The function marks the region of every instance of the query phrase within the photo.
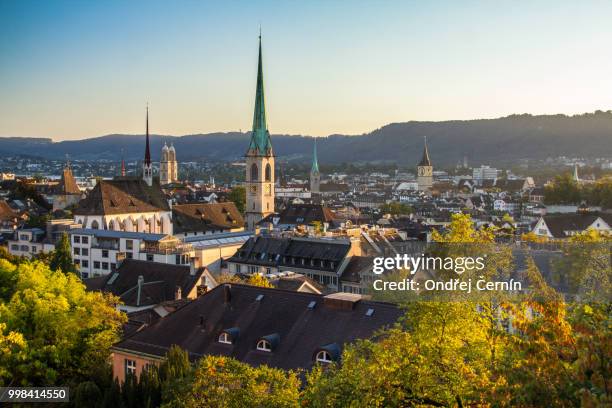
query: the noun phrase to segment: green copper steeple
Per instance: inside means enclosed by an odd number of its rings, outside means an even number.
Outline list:
[[[317,139],[315,138],[314,144],[313,159],[312,163],[311,172],[312,174],[319,173],[319,169],[317,155]]]
[[[262,57],[261,34],[259,35],[259,51],[258,66],[257,81],[255,103],[252,133],[249,148],[247,154],[264,155],[272,155],[272,148],[270,136],[267,128],[265,108]]]

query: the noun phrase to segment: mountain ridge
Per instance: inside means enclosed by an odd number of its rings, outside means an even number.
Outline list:
[[[552,115],[518,114],[492,119],[453,120],[441,121],[415,121],[391,123],[367,133],[356,135],[335,134],[318,138],[319,161],[323,163],[362,162],[393,162],[401,164],[415,164],[423,150],[423,139],[426,135],[433,165],[454,165],[466,155],[472,164],[564,156],[595,157],[612,157],[612,111],[595,111],[597,112],[570,116],[560,114]],[[0,155],[26,154],[51,159],[62,159],[67,155],[72,159],[95,160],[118,160],[123,152],[127,160],[139,160],[144,154],[144,135],[111,134],[85,139],[54,142],[50,138],[32,137],[0,137]],[[151,135],[151,152],[154,160],[158,160],[163,142],[175,144],[179,161],[233,161],[242,157],[248,145],[250,132],[214,132],[206,134],[195,134],[179,136],[167,135]],[[272,134],[275,155],[286,161],[308,161],[312,156],[313,136]]]

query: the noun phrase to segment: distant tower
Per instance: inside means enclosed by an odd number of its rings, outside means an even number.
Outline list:
[[[580,182],[580,180],[578,172],[578,167],[577,163],[574,164],[573,181],[577,182],[576,183]]]
[[[172,182],[177,182],[178,180],[178,165],[176,157],[176,151],[174,146],[172,142],[169,149],[169,173],[171,181]]]
[[[433,167],[430,160],[428,150],[426,136],[424,142],[424,148],[423,155],[421,160],[417,166],[417,179],[418,187],[419,191],[427,191],[432,187],[433,183]]]
[[[126,169],[124,157],[124,152],[122,148],[121,151],[121,158],[122,156],[121,165],[121,176],[124,177],[126,176]]]
[[[143,180],[146,182],[148,186],[152,186],[152,166],[150,152],[149,130],[148,111],[148,106],[147,104],[146,115],[146,141],[145,156],[143,164]]]
[[[166,143],[163,144],[160,162],[160,168],[159,172],[160,178],[160,184],[162,185],[171,184],[169,168],[170,167],[169,160],[169,149]]]
[[[312,165],[310,173],[310,189],[312,194],[320,194],[320,173],[318,164],[317,153],[317,143],[315,138],[314,146],[313,155]]]
[[[274,212],[274,158],[270,135],[267,128],[265,109],[262,58],[261,33],[259,39],[259,51],[255,106],[251,139],[246,155],[246,225],[248,230],[254,230],[257,223],[270,214]]]

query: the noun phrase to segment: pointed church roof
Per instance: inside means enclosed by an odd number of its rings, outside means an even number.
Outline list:
[[[311,173],[319,173],[318,159],[317,156],[317,139],[315,138],[313,154],[313,160],[312,162]]]
[[[247,154],[265,155],[272,154],[272,148],[270,136],[267,128],[265,108],[262,58],[261,35],[259,37],[259,51],[258,66],[257,81],[255,103],[252,132],[249,147]]]
[[[145,153],[144,164],[148,166],[149,165],[151,164],[150,146],[149,137],[149,132],[148,111],[148,106],[147,104],[146,115],[146,144]]]
[[[432,166],[429,156],[428,150],[426,136],[425,138],[424,145],[424,149],[422,158],[418,165],[419,166]]]

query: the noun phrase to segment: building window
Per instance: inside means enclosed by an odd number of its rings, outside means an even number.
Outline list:
[[[95,219],[91,224],[91,229],[99,229],[99,224]]]
[[[81,255],[86,256],[88,256],[89,255],[88,250],[88,248],[81,248]]]
[[[11,250],[16,251],[20,250],[19,249],[19,245],[15,244],[12,244],[11,246]]]
[[[254,162],[251,167],[251,181],[257,181],[258,177],[258,169],[256,164]]]
[[[259,340],[256,347],[257,349],[258,350],[267,352],[271,352],[272,349],[271,344],[270,342],[264,339],[260,340]]]
[[[271,167],[269,163],[267,165],[266,163],[265,174],[265,180],[267,181],[271,181]]]
[[[82,260],[81,262],[81,266],[84,268],[88,268],[89,267],[88,264],[88,260]]]
[[[133,250],[133,240],[126,240],[126,249],[129,250]]]
[[[109,263],[107,262],[102,262],[102,269],[104,270],[108,270],[109,268]]]
[[[322,350],[318,352],[316,356],[316,362],[323,363],[330,363],[333,361],[331,356],[327,351],[323,350]]]
[[[32,248],[32,253],[37,253],[37,247],[35,246],[30,247]]]
[[[152,254],[146,254],[146,260],[152,262],[154,259],[154,255]]]
[[[83,236],[82,239],[82,243],[84,244],[88,244],[88,238],[87,236]]]
[[[127,376],[136,374],[136,361],[127,359],[125,359],[125,375]]]
[[[127,252],[126,254],[126,258],[129,259],[133,259],[133,254],[131,252]]]
[[[223,333],[220,334],[218,340],[219,343],[228,344],[232,344],[231,339],[228,333],[223,332]]]
[[[29,247],[26,245],[21,245],[20,249],[22,250],[20,251],[27,252],[29,251]]]
[[[76,255],[80,255],[80,248],[76,247],[74,248],[73,249],[73,253]]]
[[[104,258],[108,258],[109,254],[108,250],[102,250],[102,257]]]
[[[73,242],[76,243],[80,243],[80,236],[75,235],[74,237],[73,235]]]
[[[100,262],[98,261],[94,261],[93,266],[94,264],[94,269],[100,269]]]

